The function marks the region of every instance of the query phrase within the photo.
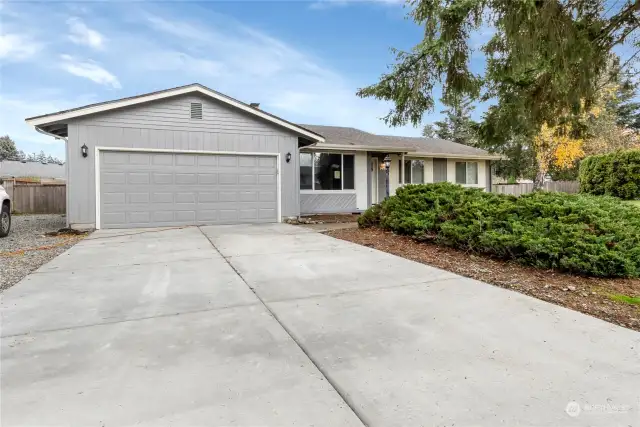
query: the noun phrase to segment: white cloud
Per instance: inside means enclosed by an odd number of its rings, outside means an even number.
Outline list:
[[[196,75],[212,77],[219,76],[224,68],[223,64],[212,60],[199,58],[194,57],[186,53],[175,51],[153,51],[139,58],[146,63],[146,69],[152,71],[175,71],[180,72],[186,75]]]
[[[69,55],[61,55],[60,57],[64,62],[59,66],[64,70],[71,74],[88,79],[94,82],[102,85],[109,86],[116,89],[120,89],[121,85],[117,77],[93,61],[82,61]]]
[[[154,32],[153,39],[158,42],[154,49],[147,44],[138,47],[144,53],[137,54],[130,52],[131,57],[123,58],[133,70],[153,75],[160,70],[174,71],[182,67],[182,72],[217,90],[247,102],[261,102],[264,109],[292,121],[303,123],[327,124],[358,127],[364,130],[384,134],[419,135],[419,130],[409,127],[390,129],[379,119],[388,113],[390,105],[382,101],[358,98],[355,93],[359,85],[324,64],[323,60],[290,44],[226,16],[207,16],[207,27],[195,20],[187,21],[144,12],[143,18]],[[170,43],[188,50],[189,54],[166,50],[165,46]],[[180,82],[187,83],[194,80]]]
[[[12,33],[0,34],[0,59],[11,61],[21,61],[31,57],[40,51],[42,45],[28,36]]]
[[[89,46],[95,49],[100,49],[104,47],[105,37],[97,31],[90,28],[79,18],[75,17],[71,17],[66,21],[69,27],[70,34],[68,36],[71,41],[76,44]]]

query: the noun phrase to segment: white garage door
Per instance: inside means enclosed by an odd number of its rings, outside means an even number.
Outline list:
[[[277,156],[168,153],[111,151],[100,151],[99,166],[99,223],[102,228],[127,228],[184,225],[256,223],[277,222],[278,209],[277,186]]]

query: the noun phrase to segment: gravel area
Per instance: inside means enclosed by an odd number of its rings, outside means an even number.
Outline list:
[[[65,227],[65,215],[13,215],[12,220],[12,227],[8,236],[0,239],[0,292],[14,285],[31,272],[68,249],[85,236],[77,235],[61,235],[53,237],[45,236],[45,232],[56,231]]]

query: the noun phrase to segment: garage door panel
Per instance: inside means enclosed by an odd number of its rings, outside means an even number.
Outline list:
[[[275,169],[277,165],[276,164],[276,157],[270,156],[272,157],[260,157],[258,162],[259,166],[259,167]]]
[[[143,193],[130,193],[126,196],[128,196],[128,203],[133,204],[148,204],[150,200],[149,194],[150,193],[147,192]]]
[[[126,182],[126,177],[124,172],[105,172],[102,177],[101,182],[105,183],[106,184],[125,184]]]
[[[264,209],[259,209],[259,218],[262,219],[268,219],[273,218],[276,214],[276,213],[275,209],[266,209],[262,208]]]
[[[126,216],[127,217],[127,221],[133,223],[150,223],[150,213],[147,211],[133,211],[128,213]]]
[[[196,215],[194,210],[187,210],[183,211],[174,211],[175,221],[180,222],[188,223],[191,224],[195,223]]]
[[[144,184],[149,184],[150,182],[150,174],[147,172],[128,172],[127,175],[127,184],[133,185]]]
[[[132,165],[148,165],[151,163],[150,156],[149,154],[137,153],[132,153],[130,154],[129,155],[129,164]]]
[[[175,183],[179,185],[192,185],[197,184],[197,175],[194,173],[179,173],[175,174]]]
[[[107,193],[103,194],[103,203],[108,204],[124,204],[125,202],[126,194],[123,192],[110,192],[112,193]]]
[[[271,174],[261,174],[259,175],[258,176],[258,184],[264,185],[271,184],[275,184],[276,178],[276,176]]]
[[[221,167],[237,167],[238,165],[238,156],[225,155],[221,155],[218,160],[218,165]]]
[[[198,173],[198,184],[205,185],[217,184],[218,180],[217,174],[209,173]]]
[[[175,194],[175,202],[179,204],[189,203],[191,204],[195,204],[196,202],[196,194],[192,193],[179,192]]]
[[[158,185],[169,185],[173,184],[173,174],[169,173],[159,173],[155,172],[157,173],[152,173],[152,183]]]
[[[195,166],[196,164],[196,155],[178,154],[177,156],[176,154],[175,162],[176,166]]]
[[[276,202],[277,200],[277,196],[276,192],[272,191],[267,192],[263,191],[259,191],[259,201],[264,202]]]
[[[218,164],[218,156],[212,156],[198,156],[197,159],[197,163],[199,167],[204,167],[217,166]]]
[[[113,152],[102,152],[100,159],[100,200],[101,226],[105,228],[117,228],[204,224],[226,224],[277,221],[277,163],[274,156],[268,157],[262,156]]]
[[[174,220],[174,212],[172,211],[153,211],[153,214],[152,219],[154,223],[160,223],[173,222]]]
[[[224,185],[234,185],[238,184],[238,177],[236,174],[232,173],[220,173],[218,177],[219,184]]]
[[[174,194],[170,192],[161,192],[163,193],[156,192],[152,192],[151,202],[154,203],[173,203],[174,201]]]
[[[152,157],[152,165],[171,166],[173,165],[174,158],[171,156],[164,154],[153,154]]]
[[[211,202],[217,202],[218,200],[218,193],[216,192],[199,192],[198,195],[198,203],[201,204]]]

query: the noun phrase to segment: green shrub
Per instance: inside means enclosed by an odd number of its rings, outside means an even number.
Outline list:
[[[588,194],[613,196],[627,200],[640,198],[640,150],[630,150],[588,157],[581,161],[579,175],[580,191]]]
[[[637,209],[612,197],[543,192],[538,192],[518,197],[484,192],[479,189],[467,189],[448,183],[409,185],[397,190],[396,194],[362,215],[368,218],[363,226],[378,225],[383,228],[420,239],[431,239],[441,244],[505,259],[512,259],[524,264],[544,268],[553,268],[586,275],[640,277],[640,216]]]
[[[379,224],[380,220],[381,204],[376,204],[378,205],[373,205],[359,216],[358,220],[358,224],[360,228],[368,228],[380,225]]]

